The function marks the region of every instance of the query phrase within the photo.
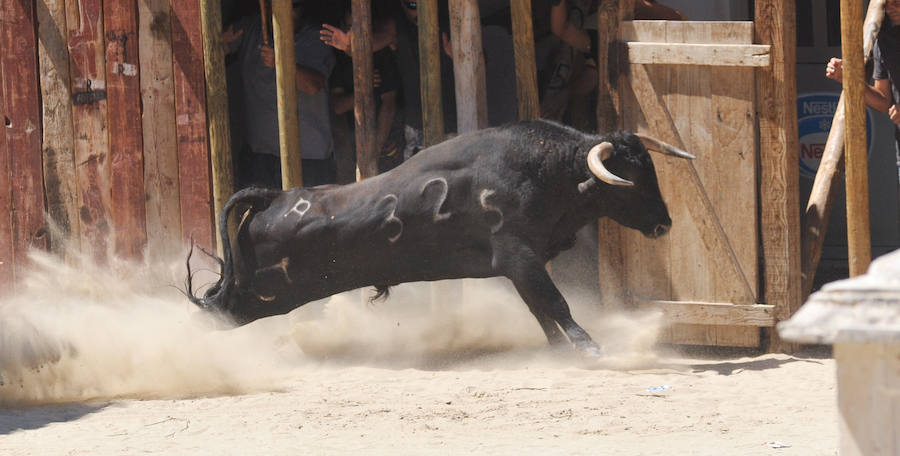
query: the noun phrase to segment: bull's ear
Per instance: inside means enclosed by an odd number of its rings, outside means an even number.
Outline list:
[[[696,158],[694,155],[676,147],[655,138],[646,135],[636,134],[636,135],[643,143],[648,150],[659,152],[669,155],[692,160]]]
[[[611,185],[624,186],[630,186],[635,185],[630,181],[619,177],[609,171],[602,162],[609,157],[613,150],[613,145],[609,142],[602,142],[591,149],[588,154],[587,159],[587,164],[592,173],[601,181]]]

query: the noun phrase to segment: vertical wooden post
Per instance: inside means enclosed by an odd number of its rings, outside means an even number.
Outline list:
[[[169,259],[182,248],[181,205],[178,189],[178,163],[172,45],[172,26],[171,13],[168,0],[139,0],[139,53],[141,65],[142,117],[144,164],[145,206],[147,230],[147,254],[150,259]]]
[[[14,278],[25,268],[27,250],[32,247],[46,248],[48,239],[44,218],[41,152],[41,129],[36,42],[35,14],[32,2],[1,0],[0,11],[4,15],[0,29],[0,70],[3,74],[2,98],[4,105],[3,126],[6,130],[6,151],[8,159],[9,185],[0,188],[0,192],[8,192],[11,211],[2,215],[11,217],[11,235],[12,257],[0,260],[12,261]]]
[[[67,31],[64,0],[40,0],[36,3],[39,29],[39,49],[41,99],[43,128],[42,146],[44,181],[48,214],[66,239],[51,239],[51,250],[62,258],[69,253],[65,248],[67,244],[77,249],[78,245],[79,221],[76,197],[74,139],[72,120],[72,99],[69,90],[70,76],[67,43]]]
[[[287,189],[302,186],[302,164],[301,160],[296,73],[296,57],[294,53],[294,44],[291,0],[273,0],[272,5],[276,74],[279,134],[281,166],[282,188]]]
[[[422,119],[425,147],[441,142],[444,135],[444,126],[441,84],[440,55],[440,43],[441,39],[438,23],[438,0],[420,0],[418,4],[418,37],[420,84],[420,93],[423,119]]]
[[[225,62],[223,43],[221,39],[222,25],[221,0],[201,0],[204,63],[206,83],[207,111],[213,191],[213,206],[216,222],[225,203],[233,191],[232,151],[231,151]],[[216,244],[220,256],[223,248],[220,232],[216,230]]]
[[[822,158],[818,168],[803,218],[802,245],[803,302],[811,292],[817,267],[821,257],[822,248],[835,199],[834,195],[842,174],[845,130],[844,123],[844,96],[843,92],[836,109]],[[863,54],[866,61],[870,60],[872,51],[884,17],[884,0],[871,0],[869,4],[863,27]]]
[[[768,304],[775,305],[775,318],[782,321],[788,318],[801,306],[799,203],[798,138],[796,108],[796,67],[795,7],[794,3],[777,0],[757,0],[755,4],[755,30],[757,43],[771,45],[771,66],[757,68],[757,87],[760,145],[760,195],[762,242],[765,270],[765,299]],[[774,331],[770,331],[770,347],[771,351],[790,351],[796,349],[796,345],[783,343]]]
[[[144,188],[140,86],[140,67],[138,59],[137,12],[137,2],[112,2],[107,0],[104,4],[104,29],[106,40],[105,64],[107,81],[110,158],[111,212],[115,253],[126,258],[139,259],[146,245],[146,224]]]
[[[534,119],[540,117],[540,109],[538,96],[537,79],[531,0],[511,0],[510,5],[511,10],[516,70],[516,80],[519,120]]]
[[[354,70],[354,109],[357,167],[357,179],[361,180],[378,174],[378,152],[375,148],[376,130],[376,116],[373,79],[374,71],[371,38],[372,21],[369,0],[352,0],[352,58]]]
[[[209,246],[213,246],[211,197],[206,108],[206,96],[202,47],[201,17],[199,0],[170,0],[172,15],[172,42],[175,96],[177,146],[178,153],[182,236],[186,240],[192,237],[198,243]]]
[[[601,133],[621,128],[622,117],[614,114],[621,111],[618,93],[629,89],[624,85],[625,77],[617,77],[618,84],[603,84],[608,79],[610,59],[608,53],[606,59],[602,59],[604,46],[618,41],[618,24],[623,21],[633,19],[633,0],[618,0],[614,2],[604,0],[601,4],[598,14],[598,72],[600,81],[598,103],[598,128]],[[609,218],[600,218],[598,222],[598,278],[607,292],[601,297],[604,307],[622,306],[627,298],[625,286],[626,282],[622,244],[622,228]],[[617,61],[617,68],[622,69],[627,68],[628,62],[624,60],[624,55],[618,52],[611,57]],[[609,22],[615,21],[615,29]],[[608,98],[604,100],[604,89]]]
[[[610,45],[615,43],[617,39],[619,20],[619,5],[617,0],[602,0],[599,7],[597,17],[597,30],[598,36],[597,43],[597,68],[599,81],[597,107],[597,130],[602,134],[616,130],[619,122],[613,95],[614,88],[609,78],[610,57],[609,53]]]
[[[843,69],[844,110],[845,124],[847,221],[849,273],[851,277],[865,273],[871,260],[871,245],[869,212],[868,177],[864,94],[866,85],[863,55],[860,51],[862,47],[862,6],[860,2],[849,0],[841,0],[841,24]]]
[[[480,17],[477,0],[450,0],[449,4],[456,101],[457,121],[457,129],[459,134],[487,127],[488,121],[487,117],[485,67],[481,35]]]

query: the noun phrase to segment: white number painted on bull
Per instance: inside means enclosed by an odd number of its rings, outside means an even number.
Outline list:
[[[311,202],[301,197],[295,205],[288,212],[283,215],[283,217],[287,217],[290,213],[295,213],[299,214],[299,218],[302,218],[305,214],[311,207]],[[300,206],[305,205],[305,206],[301,211]]]
[[[434,208],[433,216],[433,220],[435,223],[449,218],[452,213],[440,213],[441,209],[448,195],[449,187],[447,180],[444,178],[440,177],[438,178],[434,178],[428,181],[423,185],[420,193],[424,195],[427,188],[432,184],[442,184],[442,193]]]
[[[491,227],[491,233],[493,234],[498,232],[501,228],[504,222],[503,218],[503,214],[501,210],[497,207],[488,203],[487,200],[490,197],[495,194],[495,190],[483,189],[480,194],[479,200],[482,207],[486,212],[496,212],[499,217],[499,222],[495,224]]]
[[[393,222],[399,224],[400,229],[396,235],[388,238],[391,243],[395,243],[402,235],[404,224],[402,220],[395,216],[396,209],[399,202],[397,196],[393,194],[388,194],[379,201],[379,205],[383,201],[390,201],[387,203],[394,202],[387,217],[381,226],[383,227]]]

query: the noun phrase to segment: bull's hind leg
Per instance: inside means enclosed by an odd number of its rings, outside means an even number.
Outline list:
[[[514,240],[506,242],[495,242],[494,249],[493,266],[512,281],[518,292],[538,320],[548,339],[552,344],[563,340],[556,327],[557,323],[574,346],[583,353],[593,356],[599,356],[603,353],[587,332],[574,321],[567,303],[544,268],[543,263],[530,249]]]

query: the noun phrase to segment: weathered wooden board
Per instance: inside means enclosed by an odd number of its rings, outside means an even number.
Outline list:
[[[0,59],[0,290],[8,290],[14,279],[13,266],[12,221],[10,170],[10,157],[7,144],[6,125],[8,108],[5,102],[4,92],[5,82],[5,73],[2,59]],[[2,39],[5,35],[4,30],[5,26],[4,21],[0,20],[0,46],[4,46]]]
[[[141,97],[143,108],[142,119],[145,201],[147,236],[147,253],[152,258],[167,258],[181,247],[181,202],[179,196],[178,164],[172,46],[172,19],[168,0],[139,0],[139,27],[138,35],[141,70]]]
[[[760,147],[760,220],[763,256],[765,264],[765,302],[776,306],[776,317],[780,320],[786,319],[802,305],[800,245],[799,203],[798,132],[796,105],[796,37],[794,33],[795,3],[773,0],[756,0],[755,5],[755,42],[771,45],[772,66],[758,69],[756,78]],[[769,350],[793,349],[791,345],[782,345],[773,330]]]
[[[58,255],[65,257],[79,248],[79,221],[76,195],[74,137],[72,119],[72,100],[69,90],[70,79],[65,6],[63,0],[38,0],[37,5],[39,46],[40,84],[42,105],[43,137],[42,156],[47,213],[65,239],[51,238],[51,250]]]
[[[146,245],[146,233],[143,164],[139,53],[138,49],[137,2],[115,2],[107,0],[104,4],[105,59],[108,100],[110,182],[113,190],[110,194],[111,216],[114,232],[114,250],[117,255],[133,259],[140,258]]]
[[[756,208],[756,164],[753,107],[753,68],[686,65],[647,65],[631,64],[630,81],[633,94],[622,94],[625,106],[625,127],[650,134],[680,145],[699,157],[692,162],[654,155],[661,188],[673,220],[673,228],[667,237],[652,240],[630,230],[622,231],[626,286],[637,300],[650,300],[755,304],[758,298]],[[662,22],[636,22],[623,26],[623,38],[648,42],[749,44],[752,40],[750,23]],[[745,346],[759,346],[759,329],[751,326],[688,325],[676,324],[663,336],[664,341],[689,344]]]
[[[75,178],[80,230],[81,248],[85,251],[91,251],[96,258],[105,258],[111,229],[110,212],[110,189],[108,173],[109,151],[107,123],[107,110],[102,8],[101,0],[67,0],[66,5],[66,24],[68,31],[67,45],[69,50],[70,88],[73,98],[72,111],[75,159]]]
[[[714,44],[702,43],[698,44],[678,43],[649,43],[631,42],[626,44],[629,61],[635,64],[673,64],[696,65],[731,66],[757,66],[761,67],[770,65],[769,46],[745,44],[744,45]]]
[[[171,0],[172,20],[172,48],[174,64],[174,76],[177,140],[182,236],[184,240],[191,238],[208,247],[213,245],[212,227],[211,188],[209,165],[204,69],[202,55],[202,37],[200,9],[198,0]]]
[[[47,248],[48,236],[44,216],[44,200],[41,151],[41,122],[35,15],[33,3],[11,0],[1,0],[0,5],[2,24],[0,30],[0,58],[3,75],[2,97],[5,108],[4,118],[9,177],[7,186],[0,184],[0,192],[9,189],[11,241],[14,281],[27,264],[26,257],[29,248]]]

